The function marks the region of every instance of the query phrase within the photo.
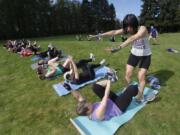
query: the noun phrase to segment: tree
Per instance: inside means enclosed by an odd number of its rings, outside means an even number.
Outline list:
[[[107,0],[91,0],[93,1],[83,0],[81,4],[78,0],[57,0],[57,2],[53,3],[49,0],[32,0],[34,1],[26,0],[0,0],[0,39],[15,38],[21,38],[32,37],[47,36],[63,34],[69,34],[85,32],[90,32],[113,29],[116,24],[115,17],[116,17],[115,13],[115,9],[113,5],[109,4]]]
[[[146,24],[144,25],[150,26],[151,24],[155,24],[157,23],[157,19],[160,13],[160,8],[158,0],[142,0],[143,2],[141,13],[140,18],[141,24]]]
[[[161,26],[160,29],[161,27],[161,31],[171,32],[173,31],[177,31],[175,27],[175,22],[176,12],[178,8],[179,2],[179,0],[162,0],[164,1],[159,1],[160,5],[160,13],[158,17],[158,25]]]
[[[87,32],[91,31],[92,26],[93,22],[92,11],[92,6],[91,2],[90,2],[87,0],[83,0],[81,6],[80,10],[81,14],[81,23],[82,25],[81,26],[82,32]]]
[[[165,32],[176,31],[180,30],[179,27],[180,24],[178,20],[179,16],[179,9],[180,1],[178,0],[142,0],[143,1],[142,10],[140,17],[140,19],[141,23],[147,25],[145,26],[150,26],[151,24],[155,24],[159,29],[160,32]]]

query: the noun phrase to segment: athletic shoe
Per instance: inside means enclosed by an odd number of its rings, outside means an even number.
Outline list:
[[[117,71],[113,70],[115,69],[110,69],[110,70],[107,74],[108,81],[109,80],[111,80],[111,82],[116,82],[118,80]]]
[[[69,91],[73,90],[72,89],[68,83],[64,83],[63,86]]]
[[[150,102],[154,100],[156,98],[156,94],[152,92],[153,93],[151,93],[148,95],[144,97],[144,101]]]
[[[100,64],[101,66],[105,66],[106,64],[106,60],[104,59],[100,61]]]
[[[117,71],[113,69],[112,68],[113,76],[114,80],[117,81],[118,80]]]
[[[148,94],[150,95],[143,96],[141,100],[138,100],[135,98],[136,103],[140,104],[144,102],[151,102],[156,98],[156,94],[152,92],[153,93]]]
[[[144,102],[144,98],[143,96],[140,100],[135,97],[135,102],[138,104],[140,104]]]
[[[92,59],[92,61],[95,61],[95,57],[93,53],[90,53],[90,59]]]

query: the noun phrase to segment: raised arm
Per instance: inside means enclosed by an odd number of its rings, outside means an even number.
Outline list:
[[[143,37],[147,34],[147,30],[145,26],[141,26],[137,33],[131,36],[124,42],[116,48],[109,50],[112,52],[116,52],[130,44],[134,41],[139,39]]]
[[[111,36],[121,34],[123,34],[123,29],[119,29],[117,30],[113,30],[100,34],[101,37],[106,36]],[[89,35],[90,38],[95,38],[99,36],[99,34],[97,35]]]
[[[50,66],[51,70],[51,71],[46,73],[45,77],[49,77],[53,76],[56,71],[56,67],[53,65]]]
[[[109,96],[111,83],[110,80],[107,80],[107,81],[104,97],[102,98],[102,102],[101,100],[100,104],[97,109],[95,113],[96,113],[96,115],[97,119],[102,120],[104,119],[104,115],[106,110],[108,98]]]

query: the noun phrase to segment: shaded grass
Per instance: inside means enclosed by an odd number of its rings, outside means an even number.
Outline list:
[[[52,84],[62,81],[62,77],[51,81],[42,81],[38,79],[34,71],[30,67],[31,63],[30,58],[22,58],[15,54],[10,53],[2,48],[0,50],[1,57],[0,62],[1,67],[0,72],[0,135],[11,135],[9,134],[18,135],[42,135],[40,134],[55,135],[59,134],[66,135],[74,135],[78,134],[74,127],[70,124],[69,117],[75,117],[76,115],[75,111],[76,103],[75,99],[70,95],[59,98],[52,88]],[[159,40],[160,45],[152,45],[152,49],[153,53],[151,66],[149,70],[149,74],[155,74],[161,80],[162,87],[156,101],[148,105],[143,109],[129,122],[123,126],[117,131],[116,135],[176,135],[180,134],[179,126],[180,127],[179,119],[180,121],[179,105],[180,97],[179,99],[180,91],[179,93],[180,86],[178,85],[180,82],[180,55],[167,53],[166,49],[171,48],[180,49],[179,45],[180,41],[180,33],[174,34],[161,34]],[[118,69],[118,75],[120,79],[117,83],[112,85],[114,92],[125,85],[124,79],[125,67],[129,54],[130,46],[117,53],[113,54],[109,54],[104,51],[104,48],[114,46],[120,44],[119,42],[111,43],[106,38],[103,42],[89,41],[75,41],[74,36],[64,36],[44,38],[39,38],[35,40],[45,49],[50,41],[57,46],[57,48],[62,49],[67,54],[71,54],[75,60],[88,57],[90,52],[93,52],[96,56],[96,60],[97,62],[104,58],[107,60],[111,67]],[[97,101],[98,99],[91,91],[90,85],[80,90],[83,95],[90,101]],[[133,80],[136,80],[137,70],[136,68],[133,76]]]

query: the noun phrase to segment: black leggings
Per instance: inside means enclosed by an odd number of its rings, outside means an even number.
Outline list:
[[[132,101],[132,97],[137,95],[138,91],[138,86],[136,85],[130,85],[130,87],[129,85],[127,89],[126,87],[126,89],[122,94],[118,96],[114,93],[111,90],[109,96],[109,97],[118,107],[122,112],[126,112],[125,111],[131,102]],[[102,99],[104,96],[105,91],[105,87],[102,86],[98,84],[93,84],[93,87],[92,88],[94,92],[98,97]]]
[[[100,64],[89,64],[89,62],[92,62],[92,59],[83,59],[76,63],[77,68],[78,68],[82,69],[82,73],[79,74],[79,78],[77,81],[77,78],[74,82],[74,83],[79,84],[86,82],[90,80],[93,80],[95,77],[95,73],[94,69],[100,66]]]

